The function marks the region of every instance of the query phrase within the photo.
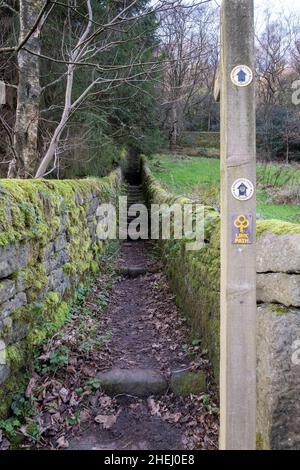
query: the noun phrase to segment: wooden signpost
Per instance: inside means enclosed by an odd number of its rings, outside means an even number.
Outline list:
[[[220,409],[220,449],[255,449],[256,419],[256,281],[255,248],[256,220],[256,154],[254,64],[254,11],[253,0],[223,0],[221,11],[221,54],[220,77],[221,125],[221,319]]]

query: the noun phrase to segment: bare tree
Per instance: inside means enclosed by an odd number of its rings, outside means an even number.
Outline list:
[[[154,60],[146,63],[143,61],[144,51],[143,48],[131,59],[129,63],[121,66],[117,65],[118,45],[128,41],[129,43],[140,38],[136,37],[126,38],[126,34],[131,31],[134,25],[144,17],[151,14],[160,12],[167,15],[182,4],[182,1],[158,1],[145,10],[139,11],[138,6],[138,0],[123,2],[123,6],[111,17],[101,24],[97,23],[95,28],[93,13],[93,6],[90,0],[87,0],[86,4],[88,12],[88,18],[86,26],[75,47],[70,51],[66,62],[67,68],[67,77],[64,107],[60,121],[53,134],[46,153],[41,162],[35,176],[37,178],[45,176],[50,163],[54,162],[51,172],[56,166],[59,141],[70,117],[92,93],[97,94],[104,93],[123,84],[130,84],[138,88],[138,82],[151,79],[152,75],[171,61],[169,57],[164,61]],[[91,67],[91,79],[82,93],[74,99],[73,94],[73,86],[75,70],[80,66]],[[93,63],[94,58],[115,49],[115,58],[111,63],[105,64]],[[183,7],[186,12],[191,8]]]
[[[290,54],[293,35],[292,18],[278,17],[274,19],[270,11],[266,11],[264,19],[264,29],[257,37],[257,88],[258,110],[258,131],[263,144],[264,153],[266,158],[270,160],[276,149],[276,137],[278,133],[276,129],[276,117],[278,114],[278,107],[285,88],[287,75],[290,73]]]
[[[211,60],[212,51],[217,45],[215,39],[212,41],[215,22],[214,10],[205,5],[197,5],[193,8],[186,9],[182,6],[173,9],[171,14],[161,15],[162,44],[161,49],[162,54],[168,58],[169,64],[164,73],[160,90],[162,102],[162,115],[163,127],[168,131],[169,144],[171,149],[176,147],[180,141],[184,128],[185,117],[193,103],[201,101],[211,90],[212,84],[209,78],[213,64]],[[215,69],[218,64],[214,63]]]
[[[34,175],[39,178],[49,174],[56,169],[62,154],[62,150],[68,147],[68,126],[72,116],[91,98],[107,94],[112,90],[125,84],[139,89],[139,83],[153,79],[153,74],[165,68],[172,60],[179,61],[184,57],[144,60],[145,44],[133,54],[127,64],[119,65],[118,54],[120,45],[140,40],[139,36],[135,36],[130,33],[139,21],[149,15],[158,14],[166,15],[179,7],[184,11],[188,11],[194,4],[183,0],[156,0],[147,7],[138,7],[145,3],[138,0],[126,0],[112,3],[107,7],[93,0],[85,0],[81,2],[52,0],[20,0],[20,37],[17,46],[4,45],[0,50],[5,56],[9,52],[18,54],[19,79],[18,84],[18,100],[14,133],[6,126],[5,131],[13,142],[11,154],[13,156],[9,170],[9,176],[29,177]],[[41,93],[59,83],[64,89],[64,97],[61,113],[57,119],[60,106],[56,105],[55,127],[47,127],[48,143],[40,160],[37,147],[40,112]],[[53,8],[59,8],[61,19],[65,15],[62,28],[58,33],[61,37],[61,46],[53,55],[45,53],[41,48],[40,38],[41,30]],[[40,86],[40,61],[49,64],[58,64],[65,69],[59,76],[43,84],[43,91]],[[86,70],[84,82],[78,87],[78,75],[82,70]],[[101,6],[101,21],[95,12]],[[187,92],[193,94],[192,87]],[[51,116],[49,122],[55,124]]]

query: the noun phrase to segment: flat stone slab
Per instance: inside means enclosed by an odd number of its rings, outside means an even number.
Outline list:
[[[284,305],[287,307],[293,306],[294,307],[300,307],[300,274],[273,273],[269,273],[267,274],[257,274],[257,301],[265,303],[279,303]]]
[[[173,393],[178,396],[188,396],[192,394],[196,395],[206,391],[206,375],[204,371],[195,372],[181,371],[177,371],[172,374],[170,382],[170,388]]]
[[[119,269],[118,270],[121,275],[127,276],[131,278],[135,278],[139,276],[144,275],[148,272],[148,269],[145,267],[133,266],[131,267],[119,267]]]
[[[291,234],[277,235],[267,232],[258,238],[256,250],[257,253],[256,257],[257,273],[264,273],[277,272],[288,273],[300,273],[300,234]]]
[[[151,395],[161,395],[167,390],[168,384],[165,378],[161,374],[154,370],[150,369],[120,369],[116,368],[106,372],[100,372],[95,376],[101,381],[101,389],[110,395],[126,394],[141,397],[147,397]]]

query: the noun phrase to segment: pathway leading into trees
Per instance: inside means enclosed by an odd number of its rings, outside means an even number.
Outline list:
[[[217,449],[218,443],[218,421],[217,396],[210,365],[200,339],[191,337],[184,319],[175,304],[154,245],[150,242],[128,240],[123,243],[117,257],[107,254],[100,263],[101,271],[90,290],[81,292],[73,308],[70,320],[59,334],[54,336],[44,347],[43,354],[39,357],[26,391],[26,397],[34,395],[36,405],[35,414],[32,418],[31,435],[34,435],[34,422],[38,422],[39,433],[34,444],[27,431],[21,430],[25,436],[21,446],[29,448],[127,450]],[[143,201],[136,159],[131,159],[127,176],[129,204]]]

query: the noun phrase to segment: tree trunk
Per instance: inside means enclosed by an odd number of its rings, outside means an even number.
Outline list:
[[[8,175],[10,177],[28,178],[33,176],[38,159],[37,153],[40,95],[41,91],[40,86],[40,75],[39,58],[32,54],[21,48],[17,56],[19,74],[17,107],[14,134],[14,147],[17,160],[11,162]],[[46,0],[20,0],[20,35],[19,42],[23,40],[33,27],[42,7]],[[40,28],[38,27],[27,41],[26,48],[39,55],[41,49],[40,40]]]
[[[171,120],[172,118],[171,126],[171,130],[169,140],[169,144],[170,150],[174,150],[176,148],[178,140],[178,126],[177,111],[176,104],[174,103],[173,102],[172,107]]]
[[[59,123],[54,132],[47,150],[38,167],[34,178],[41,178],[52,172],[56,167],[57,163],[55,158],[61,136],[70,117],[72,110],[76,109],[77,105],[79,106],[85,97],[97,82],[96,79],[90,83],[82,94],[72,103],[72,97],[74,74],[76,65],[84,52],[87,45],[85,41],[91,30],[93,22],[93,12],[91,4],[91,0],[86,0],[86,4],[88,12],[88,21],[85,29],[78,41],[76,46],[70,55],[70,63],[67,69],[67,80],[65,94],[64,109]],[[52,161],[54,163],[53,168],[47,172],[49,166]]]
[[[54,159],[58,146],[59,141],[62,133],[69,118],[72,108],[72,96],[74,73],[74,65],[69,65],[68,68],[67,79],[67,83],[66,87],[64,108],[61,119],[58,125],[55,130],[46,153],[41,162],[38,168],[36,173],[35,178],[41,178],[46,175],[47,169],[49,165]],[[55,167],[55,161],[54,164]]]

